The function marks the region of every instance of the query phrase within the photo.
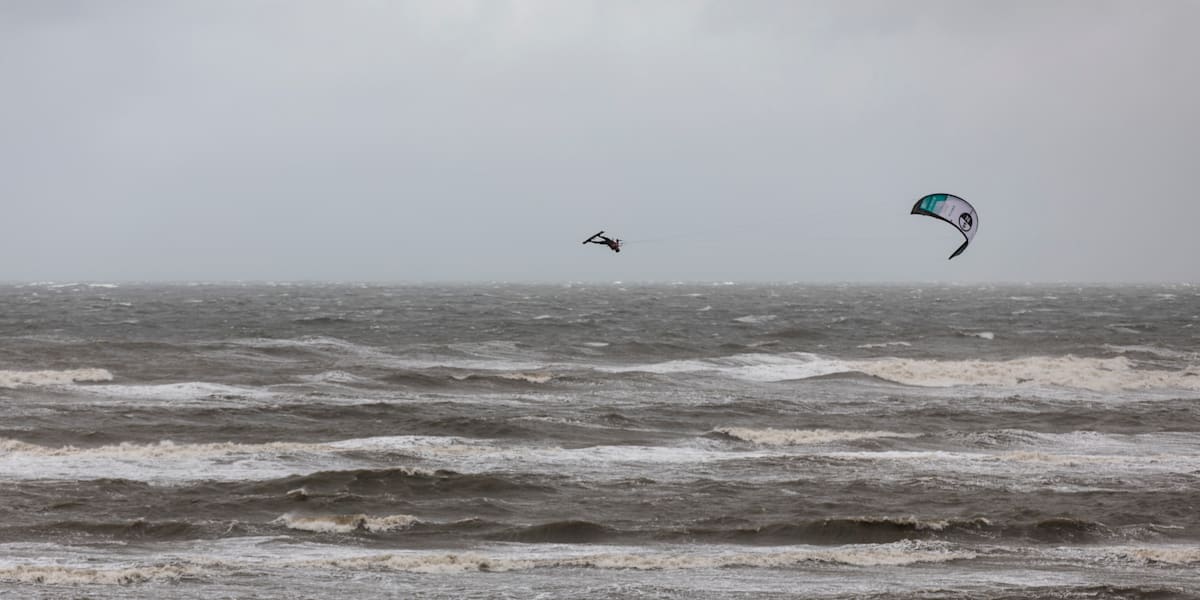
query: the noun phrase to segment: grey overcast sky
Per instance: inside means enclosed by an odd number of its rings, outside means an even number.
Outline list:
[[[709,281],[1200,281],[1200,34],[1200,0],[943,0],[684,0],[172,1],[0,0],[0,202],[4,217],[0,280]],[[953,192],[973,202],[980,215],[979,234],[962,257],[946,260],[962,239],[951,226],[908,213],[920,195]],[[601,228],[631,242],[621,254],[579,242]]]

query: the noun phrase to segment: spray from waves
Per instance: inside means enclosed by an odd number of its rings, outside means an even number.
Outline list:
[[[1069,387],[1104,392],[1127,390],[1169,389],[1200,390],[1200,367],[1192,366],[1180,371],[1172,371],[1137,369],[1131,361],[1124,357],[1106,358],[1085,358],[1068,355],[1059,357],[1031,357],[1002,361],[964,360],[956,361],[891,358],[847,363],[850,368],[877,377],[899,383],[918,386],[943,387],[970,385],[1011,386],[1022,385]]]
[[[67,385],[82,382],[89,382],[112,381],[113,375],[106,369],[90,368],[68,370],[14,371],[0,371],[0,388],[14,388],[22,386],[50,386]]]
[[[374,533],[404,529],[411,527],[419,522],[416,517],[409,515],[398,515],[374,516],[362,514],[344,515],[304,515],[284,514],[273,521],[290,529],[320,533],[349,533],[358,531]]]
[[[618,552],[547,557],[515,557],[474,552],[460,553],[397,553],[341,559],[309,561],[308,566],[356,570],[391,570],[405,572],[449,574],[476,571],[518,571],[548,568],[589,568],[607,570],[684,570],[740,567],[763,568],[780,568],[812,563],[858,566],[900,566],[924,563],[940,563],[977,558],[977,552],[959,549],[946,543],[905,540],[887,544],[854,545],[831,548],[796,547],[763,551],[730,551],[715,553],[702,553],[678,551]]]
[[[890,438],[914,438],[922,435],[917,433],[902,433],[883,431],[844,431],[824,429],[802,430],[792,430],[768,428],[762,429],[739,427],[718,427],[712,431],[739,440],[767,446],[782,446],[832,443],[867,439]]]

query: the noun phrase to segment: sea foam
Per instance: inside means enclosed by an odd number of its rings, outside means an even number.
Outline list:
[[[923,360],[896,358],[888,358],[850,363],[851,368],[876,377],[908,385],[938,387],[969,385],[1013,386],[1024,385],[1057,386],[1102,391],[1169,389],[1200,390],[1200,368],[1193,366],[1181,371],[1173,371],[1138,369],[1125,357],[1105,358],[1086,358],[1067,355],[1058,357],[1030,357],[1000,361],[970,360]]]
[[[742,427],[718,427],[713,431],[741,440],[767,446],[781,446],[831,443],[866,439],[889,438],[913,438],[922,435],[915,433],[902,433],[883,431],[844,431],[824,429],[805,430],[764,428],[757,429]]]
[[[9,371],[0,371],[0,388],[13,388],[25,386],[50,386],[67,385],[80,382],[88,382],[111,381],[114,377],[108,370],[96,368],[83,368],[67,370]]]
[[[191,566],[157,565],[106,569],[68,566],[21,565],[0,568],[0,581],[25,584],[70,585],[92,584],[107,585],[125,585],[159,581],[177,581],[186,577],[194,577],[204,573],[203,568]]]
[[[398,553],[316,561],[310,563],[312,567],[354,570],[390,570],[406,572],[447,574],[477,571],[517,571],[552,568],[589,568],[605,570],[683,570],[743,567],[762,568],[792,567],[807,563],[821,563],[860,566],[899,566],[975,559],[978,553],[954,548],[944,544],[905,540],[896,543],[852,545],[829,548],[805,547],[788,547],[759,551],[728,550],[715,552],[663,551],[572,554],[561,556],[517,556],[479,552],[447,553]]]
[[[599,369],[608,372],[644,372],[660,374],[691,373],[710,373],[742,380],[767,382],[809,378],[852,370],[842,361],[823,358],[811,353],[789,353],[783,354],[748,353],[724,357],[669,361],[660,363],[619,367],[606,367]]]
[[[416,517],[402,514],[398,515],[376,516],[362,514],[340,515],[301,515],[285,514],[274,521],[288,528],[297,530],[322,533],[348,533],[356,531],[380,532],[406,529],[419,522]]]

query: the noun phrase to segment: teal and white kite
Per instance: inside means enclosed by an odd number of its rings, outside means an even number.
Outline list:
[[[972,240],[978,228],[978,216],[972,205],[960,197],[949,194],[931,194],[920,199],[913,207],[911,214],[916,214],[930,216],[944,221],[956,227],[965,236],[965,242],[948,258],[952,259],[963,252]]]

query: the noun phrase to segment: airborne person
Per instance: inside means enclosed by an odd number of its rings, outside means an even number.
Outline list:
[[[583,242],[585,244],[590,243],[606,245],[614,252],[620,252],[621,241],[618,239],[612,239],[602,235],[605,232],[601,231]]]

